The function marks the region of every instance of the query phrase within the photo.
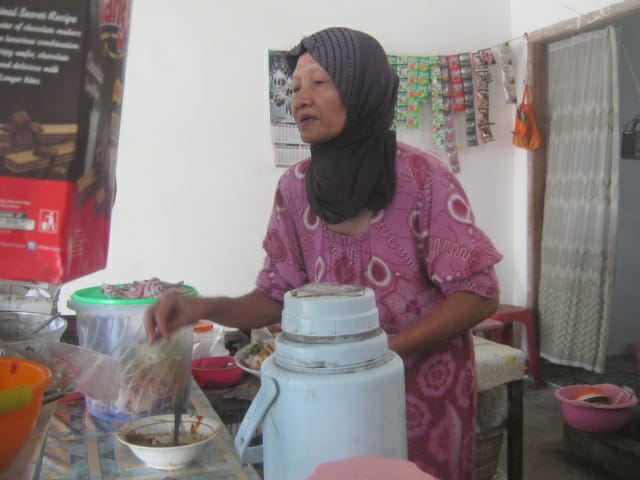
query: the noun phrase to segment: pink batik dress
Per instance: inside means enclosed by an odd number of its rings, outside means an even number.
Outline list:
[[[398,142],[396,158],[397,187],[393,202],[385,209],[373,213],[368,232],[352,235],[336,233],[311,211],[307,198],[304,178],[310,160],[303,161],[291,167],[282,175],[276,192],[272,215],[263,244],[266,254],[265,264],[257,279],[257,286],[275,300],[282,301],[287,291],[311,282],[333,282],[366,286],[374,290],[382,328],[391,335],[401,332],[430,313],[450,294],[457,291],[471,292],[483,297],[497,297],[499,290],[493,266],[502,258],[486,235],[477,227],[465,193],[456,178],[437,157]],[[471,334],[466,333],[424,353],[404,356],[409,458],[426,472],[442,480],[472,480],[476,407],[476,382]]]

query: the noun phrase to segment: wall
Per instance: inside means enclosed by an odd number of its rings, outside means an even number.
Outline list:
[[[170,281],[183,280],[196,286],[204,294],[238,295],[251,289],[263,259],[261,246],[276,183],[282,170],[274,167],[269,135],[267,92],[267,49],[289,49],[304,35],[330,25],[343,25],[368,31],[379,39],[389,54],[449,54],[489,47],[511,38],[509,0],[467,1],[462,9],[459,2],[411,0],[402,3],[328,0],[319,8],[316,2],[272,0],[246,3],[246,9],[237,1],[182,0],[179,5],[169,0],[138,0],[134,2],[117,171],[118,191],[113,217],[108,268],[64,285],[61,295],[61,308],[74,290],[107,282],[120,282],[157,276]],[[472,202],[478,223],[486,230],[506,257],[498,266],[498,274],[503,282],[503,298],[510,300],[515,296],[509,274],[513,271],[512,190],[513,169],[510,139],[514,108],[496,99],[492,117],[497,141],[485,146],[460,151],[461,179]],[[400,133],[400,139],[431,149],[430,129]],[[504,99],[499,82],[493,83],[491,98]],[[459,118],[459,138],[463,138],[463,119]]]
[[[184,280],[198,287],[203,294],[236,295],[250,290],[263,259],[262,242],[277,179],[283,170],[274,167],[268,125],[266,50],[290,48],[304,35],[330,25],[343,25],[368,31],[379,39],[390,54],[451,54],[493,46],[531,31],[613,3],[609,1],[574,1],[580,7],[544,0],[535,3],[505,0],[443,2],[436,0],[408,0],[399,4],[377,0],[326,0],[320,9],[315,2],[286,0],[253,2],[222,1],[184,0],[178,5],[168,0],[138,0],[134,2],[117,174],[118,194],[113,214],[108,268],[62,286],[60,307],[64,310],[68,296],[78,288],[157,276],[168,281]],[[499,82],[494,82],[491,92],[495,142],[476,148],[464,148],[460,153],[462,171],[459,177],[471,200],[479,224],[487,231],[506,258],[497,266],[504,302],[524,304],[526,288],[526,154],[509,143],[515,108],[499,101],[503,96]],[[399,133],[400,139],[430,150],[430,128]],[[522,41],[513,41],[517,69],[522,70]],[[463,138],[462,119],[458,118],[458,137]]]
[[[575,27],[579,28],[585,25],[584,15],[600,11],[611,5],[638,2],[634,0],[621,1],[601,0],[574,0],[570,2],[553,0],[538,0],[534,2],[527,2],[520,0],[511,0],[511,21],[513,33],[517,36],[527,32],[532,32],[564,21],[575,20]]]
[[[637,291],[637,281],[640,276],[640,214],[640,194],[637,187],[640,183],[640,160],[620,158],[620,181],[618,231],[612,319],[608,350],[610,354],[626,352],[631,342],[640,342],[640,330],[638,326],[640,314],[640,297]],[[627,61],[623,51],[619,51],[620,133],[628,122],[640,113],[640,92],[633,78],[635,73],[636,81],[640,81],[640,13],[636,13],[614,23],[617,27],[618,40],[627,52],[632,68]]]

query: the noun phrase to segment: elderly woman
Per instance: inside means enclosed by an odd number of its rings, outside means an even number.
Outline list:
[[[399,80],[389,65],[384,50],[374,38],[362,32],[344,28],[328,28],[309,36],[289,52],[294,93],[291,110],[303,140],[311,145],[311,158],[290,167],[279,180],[270,221],[263,244],[266,254],[265,265],[258,275],[255,290],[242,297],[186,298],[169,293],[147,312],[145,323],[150,339],[166,336],[179,327],[204,319],[247,330],[279,322],[285,292],[311,282],[334,282],[367,286],[375,291],[381,326],[389,336],[389,347],[402,357],[405,367],[406,401],[409,459],[425,471],[443,480],[472,479],[476,406],[476,383],[471,328],[497,308],[499,289],[493,265],[502,258],[486,235],[476,226],[465,192],[449,169],[433,155],[397,142],[391,129]]]

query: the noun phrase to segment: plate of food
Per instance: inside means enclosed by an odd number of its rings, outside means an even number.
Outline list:
[[[260,369],[263,361],[273,353],[275,349],[275,344],[274,340],[268,340],[266,341],[259,341],[246,345],[238,350],[235,355],[236,364],[245,371],[260,378]]]

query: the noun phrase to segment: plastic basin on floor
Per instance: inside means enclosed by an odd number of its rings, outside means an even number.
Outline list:
[[[632,407],[636,405],[638,400],[634,393],[625,395],[619,386],[611,384],[598,384],[593,386],[603,391],[609,398],[612,404],[597,404],[575,399],[579,392],[589,385],[580,384],[567,386],[560,388],[555,392],[555,396],[560,400],[562,412],[565,420],[570,426],[578,430],[596,433],[608,433],[617,431],[623,428],[629,421]]]

